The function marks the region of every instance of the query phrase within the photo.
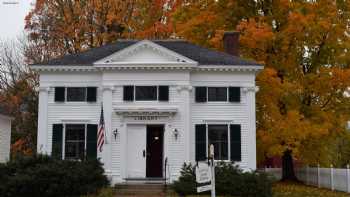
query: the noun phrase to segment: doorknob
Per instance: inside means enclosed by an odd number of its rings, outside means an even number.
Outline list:
[[[146,155],[146,153],[144,149],[143,151],[143,157],[147,156]]]

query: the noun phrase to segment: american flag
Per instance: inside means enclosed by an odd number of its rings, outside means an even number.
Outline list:
[[[102,152],[104,143],[105,143],[105,124],[104,119],[103,106],[101,106],[101,112],[100,119],[98,127],[98,136],[97,147],[100,152]]]

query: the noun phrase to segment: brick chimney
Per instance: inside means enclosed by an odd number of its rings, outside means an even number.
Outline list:
[[[225,32],[223,38],[224,49],[226,53],[227,53],[234,56],[239,56],[239,32]]]

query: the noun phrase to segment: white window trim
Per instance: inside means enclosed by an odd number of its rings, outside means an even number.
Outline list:
[[[66,146],[65,148],[66,142],[66,125],[84,125],[84,139],[85,137],[84,142],[84,156],[86,156],[87,152],[86,153],[87,147],[87,127],[88,123],[63,123],[63,127],[62,144],[62,153],[61,157],[63,161],[64,160],[66,159],[65,156],[65,152]],[[74,159],[68,159],[71,160],[76,160]]]
[[[232,87],[239,87],[241,92],[242,87],[236,86],[195,86],[195,90],[198,87],[205,87],[206,89],[206,101],[204,102],[196,102],[196,98],[194,95],[194,102],[197,104],[203,104],[207,103],[214,104],[219,104],[236,103],[242,103],[242,100],[239,101],[241,102],[230,102],[229,93],[229,88]],[[227,95],[226,96],[226,101],[209,101],[209,93],[208,89],[209,87],[214,88],[226,88]]]
[[[230,130],[231,124],[235,124],[233,123],[229,123],[225,121],[226,122],[221,122],[205,123],[206,131],[206,156],[208,159],[209,149],[209,131],[209,125],[226,125],[227,127],[228,136],[227,134],[228,151],[228,155],[226,160],[213,160],[217,162],[221,161],[226,162],[230,162],[231,160],[231,151]]]
[[[129,102],[127,103],[134,102],[142,102],[142,103],[146,102],[153,103],[151,102],[155,103],[154,102],[160,103],[169,102],[170,100],[170,85],[124,85],[123,88],[122,96],[124,97],[124,86],[132,86],[133,88],[133,100],[131,101],[125,101],[122,97],[124,103],[125,102]],[[136,97],[136,87],[141,87],[139,86],[150,87],[156,87],[156,98],[157,96],[156,100],[137,100]],[[168,101],[160,101],[159,98],[159,86],[168,86],[169,88],[168,87],[168,92],[169,96]]]
[[[55,86],[58,87],[64,87],[65,91],[64,100],[63,102],[59,102],[53,101],[56,103],[67,103],[72,104],[70,103],[78,104],[95,103],[99,102],[98,101],[98,92],[96,89],[96,102],[88,102],[87,99],[87,91],[88,93],[87,88],[90,87],[96,87],[98,90],[98,87],[96,86]],[[69,101],[67,100],[68,96],[68,88],[85,88],[85,100],[83,101]],[[56,93],[57,92],[53,93],[56,94]]]

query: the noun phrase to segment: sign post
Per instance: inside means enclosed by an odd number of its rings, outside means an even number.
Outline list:
[[[211,183],[212,187],[211,192],[211,197],[215,197],[216,196],[215,185],[215,171],[214,156],[214,146],[212,143],[210,146],[210,152],[211,168],[212,176]]]
[[[196,169],[196,173],[197,191],[198,193],[211,190],[211,197],[215,197],[215,173],[214,154],[214,146],[210,144],[209,151],[209,160],[207,161],[197,162]]]

